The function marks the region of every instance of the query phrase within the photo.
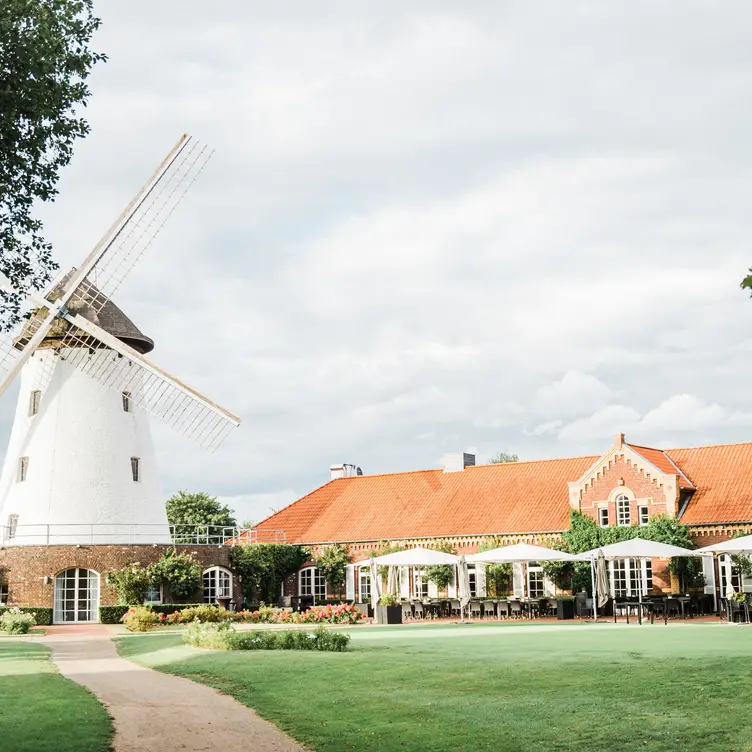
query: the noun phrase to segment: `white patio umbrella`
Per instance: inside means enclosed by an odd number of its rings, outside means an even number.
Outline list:
[[[458,564],[460,558],[455,555],[431,549],[417,547],[402,551],[391,553],[376,557],[373,559],[378,566],[393,566],[397,567],[402,566],[432,566],[449,564],[454,565]]]
[[[380,585],[377,568],[374,558],[373,557],[369,559],[370,569],[370,580],[371,604],[374,615],[377,613],[376,608],[380,598]]]
[[[656,541],[644,539],[638,537],[604,546],[579,554],[576,558],[583,561],[589,561],[595,570],[595,560],[601,555],[607,560],[611,561],[617,559],[633,559],[640,560],[658,558],[690,557],[702,555],[696,550],[692,550]],[[640,625],[642,621],[642,588],[641,577],[638,577],[638,618]],[[593,598],[595,603],[597,595],[594,588]]]
[[[695,550],[697,554],[711,554],[715,553],[722,554],[727,554],[752,553],[752,535],[748,535],[742,537],[734,538]]]
[[[578,557],[567,552],[525,543],[519,543],[473,554],[466,557],[469,563],[517,563],[535,561],[579,561]],[[523,597],[525,588],[523,579]]]
[[[464,621],[464,612],[471,599],[469,575],[467,563],[465,556],[460,556],[458,567],[458,584],[461,620]]]
[[[399,595],[399,568],[392,566],[388,568],[387,587],[387,594],[394,596]]]

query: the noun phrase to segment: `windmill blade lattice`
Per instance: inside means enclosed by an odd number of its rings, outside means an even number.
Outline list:
[[[130,401],[183,434],[196,444],[213,451],[219,446],[233,428],[239,424],[239,419],[154,365],[134,350],[119,342],[114,350],[110,341],[106,343],[89,333],[72,325],[56,348],[57,356],[114,391],[126,395]],[[77,321],[93,331],[95,326],[76,317]],[[54,369],[54,360],[50,360],[49,370]]]
[[[136,200],[133,212],[126,222],[105,241],[105,248],[97,262],[80,283],[70,299],[75,302],[85,303],[99,313],[149,246],[193,183],[198,177],[213,153],[208,146],[187,135],[165,170],[145,188],[144,193]]]

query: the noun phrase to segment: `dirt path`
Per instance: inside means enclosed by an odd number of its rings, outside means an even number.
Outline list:
[[[303,748],[278,729],[232,698],[203,685],[138,666],[118,656],[114,645],[107,632],[82,635],[53,635],[42,640],[52,651],[52,658],[63,675],[90,689],[107,708],[114,720],[116,732],[114,743],[114,752],[132,752],[155,749],[164,752],[195,750],[221,750],[225,752],[302,752]]]

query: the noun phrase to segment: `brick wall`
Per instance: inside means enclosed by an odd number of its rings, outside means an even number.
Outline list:
[[[145,566],[155,563],[171,545],[120,545],[62,546],[22,546],[0,549],[0,574],[8,586],[8,605],[53,607],[55,575],[67,569],[76,567],[94,570],[100,574],[100,605],[112,605],[117,603],[117,596],[114,588],[106,583],[104,575],[107,571],[117,569],[129,563],[139,562]],[[177,551],[193,554],[196,561],[204,568],[219,566],[229,569],[229,547],[177,545]],[[233,577],[233,597],[238,604],[242,602],[242,596],[237,578]],[[203,601],[203,593],[197,593],[196,598]],[[45,576],[50,578],[50,584],[43,583]]]

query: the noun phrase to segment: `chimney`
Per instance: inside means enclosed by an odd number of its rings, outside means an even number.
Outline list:
[[[444,472],[455,472],[462,471],[467,467],[475,466],[475,454],[460,452],[447,454],[442,457],[442,463]]]
[[[624,433],[617,433],[614,437],[614,447],[617,449],[622,449],[625,441],[625,437]]]
[[[353,464],[348,464],[333,465],[330,466],[331,480],[334,480],[342,478],[354,477],[363,475],[361,468]]]

